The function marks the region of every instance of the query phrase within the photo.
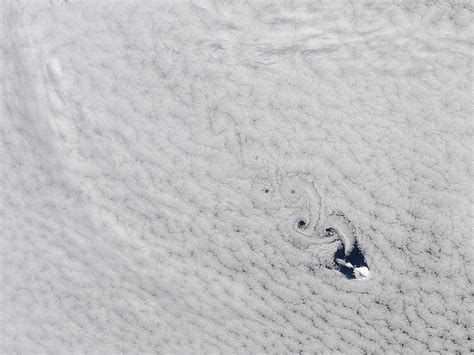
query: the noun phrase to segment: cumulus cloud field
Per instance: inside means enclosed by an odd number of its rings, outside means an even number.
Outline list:
[[[473,126],[472,121],[472,3],[465,1],[249,1],[146,1],[4,0],[0,5],[0,187],[0,353],[5,354],[71,353],[256,354],[383,354],[468,354],[472,349]]]

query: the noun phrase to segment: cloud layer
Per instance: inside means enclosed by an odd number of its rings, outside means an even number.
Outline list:
[[[2,308],[0,353],[76,352],[251,353],[383,353],[468,352],[472,279],[472,141],[470,8],[462,2],[418,4],[412,1],[385,3],[303,2],[274,5],[269,3],[205,2],[10,1],[1,3],[1,178],[0,259]],[[345,258],[358,245],[371,273],[365,280],[345,278],[335,263],[335,255],[343,246]]]

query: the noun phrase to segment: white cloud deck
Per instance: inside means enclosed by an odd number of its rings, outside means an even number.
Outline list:
[[[452,1],[418,3],[414,1],[375,2],[311,1],[276,5],[269,2],[241,2],[31,1],[6,0],[0,4],[1,178],[0,259],[1,286],[0,353],[134,353],[147,352],[170,353],[385,353],[469,353],[470,297],[472,273],[472,10],[468,2]],[[364,280],[348,279],[335,268],[334,255],[343,243],[347,247],[359,244],[371,274]],[[324,235],[334,213],[342,213],[349,223],[338,227],[344,238]]]

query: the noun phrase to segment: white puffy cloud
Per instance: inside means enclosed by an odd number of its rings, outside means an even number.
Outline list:
[[[406,0],[395,4],[307,2],[284,5],[199,2],[187,3],[128,1],[6,1],[1,6],[1,178],[0,261],[2,308],[0,353],[74,352],[257,353],[399,353],[468,353],[472,278],[472,166],[470,5],[462,2],[421,4]],[[347,279],[334,262],[334,254],[344,246],[344,266],[357,243],[367,263],[369,278]],[[353,265],[356,278],[365,276],[365,266]]]

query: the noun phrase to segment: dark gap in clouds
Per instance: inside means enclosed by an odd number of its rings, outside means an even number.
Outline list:
[[[356,277],[354,271],[355,268],[362,267],[368,267],[364,256],[358,245],[358,243],[356,242],[351,252],[346,257],[344,246],[341,246],[336,252],[333,260],[337,270],[344,274],[348,279],[355,279]],[[342,260],[344,263],[348,263],[352,264],[353,268],[344,265],[339,262],[338,259]]]

